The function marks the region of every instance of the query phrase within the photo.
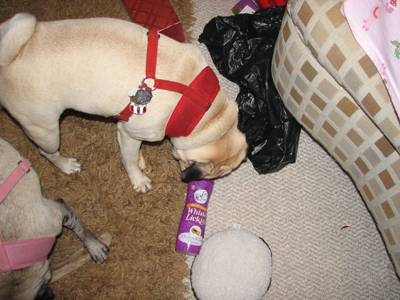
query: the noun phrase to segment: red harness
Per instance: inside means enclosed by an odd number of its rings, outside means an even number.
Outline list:
[[[168,122],[165,134],[170,137],[188,136],[193,130],[205,113],[210,107],[220,89],[218,79],[210,67],[206,67],[192,82],[189,86],[176,82],[156,78],[156,69],[158,45],[158,40],[161,36],[154,30],[149,30],[148,35],[148,42],[146,68],[146,76],[143,80],[140,88],[147,88],[152,90],[161,89],[180,93],[182,96],[174,110]],[[134,112],[134,107],[130,102],[123,111],[114,118],[127,122]],[[154,80],[154,87],[150,89],[144,81],[148,79]]]
[[[52,248],[55,241],[55,237],[47,237],[43,238],[40,238],[7,242],[2,242],[0,237],[0,273],[7,272],[28,267],[38,262],[45,261]],[[0,204],[7,195],[22,177],[26,173],[30,171],[30,163],[27,159],[23,159],[5,181],[0,186]]]

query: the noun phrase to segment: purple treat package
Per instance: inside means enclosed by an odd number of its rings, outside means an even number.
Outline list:
[[[212,180],[202,180],[200,181],[195,181],[189,182],[187,192],[187,198],[184,210],[181,218],[177,236],[175,250],[179,252],[184,252],[188,254],[197,255],[199,254],[201,246],[203,242],[205,227],[208,202],[212,192],[214,181]]]

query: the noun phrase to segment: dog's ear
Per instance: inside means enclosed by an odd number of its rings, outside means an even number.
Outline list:
[[[188,183],[186,182],[194,181],[202,179],[203,176],[208,173],[212,170],[212,163],[203,163],[195,162],[197,163],[192,163],[189,167],[184,170],[181,175],[182,181]]]

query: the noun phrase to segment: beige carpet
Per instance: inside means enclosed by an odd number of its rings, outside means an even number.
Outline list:
[[[206,237],[217,231],[231,227],[233,223],[240,223],[242,227],[262,237],[271,247],[273,254],[273,271],[272,286],[263,299],[400,299],[400,282],[396,276],[382,240],[373,220],[351,180],[329,154],[306,133],[302,130],[297,161],[276,174],[260,175],[254,170],[250,162],[245,163],[227,178],[216,180],[209,206],[206,229]],[[197,20],[193,30],[193,37],[198,38],[208,20],[218,15],[227,16],[232,14],[231,9],[238,0],[203,0],[196,1],[195,16]],[[234,100],[239,87],[219,76],[222,86]],[[196,42],[207,56],[208,61],[213,64],[205,46]],[[189,267],[194,258],[188,256]],[[194,299],[190,291],[185,297]],[[190,285],[188,277],[184,282]],[[341,229],[344,225],[349,227]]]

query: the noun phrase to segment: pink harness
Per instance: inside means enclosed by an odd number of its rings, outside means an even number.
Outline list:
[[[7,242],[2,242],[0,237],[0,273],[2,273],[24,268],[31,266],[36,263],[46,260],[52,248],[55,241],[55,237],[48,237],[44,238],[40,238]],[[5,181],[0,186],[0,204],[25,173],[29,172],[31,164],[26,158],[18,163],[18,165]]]

